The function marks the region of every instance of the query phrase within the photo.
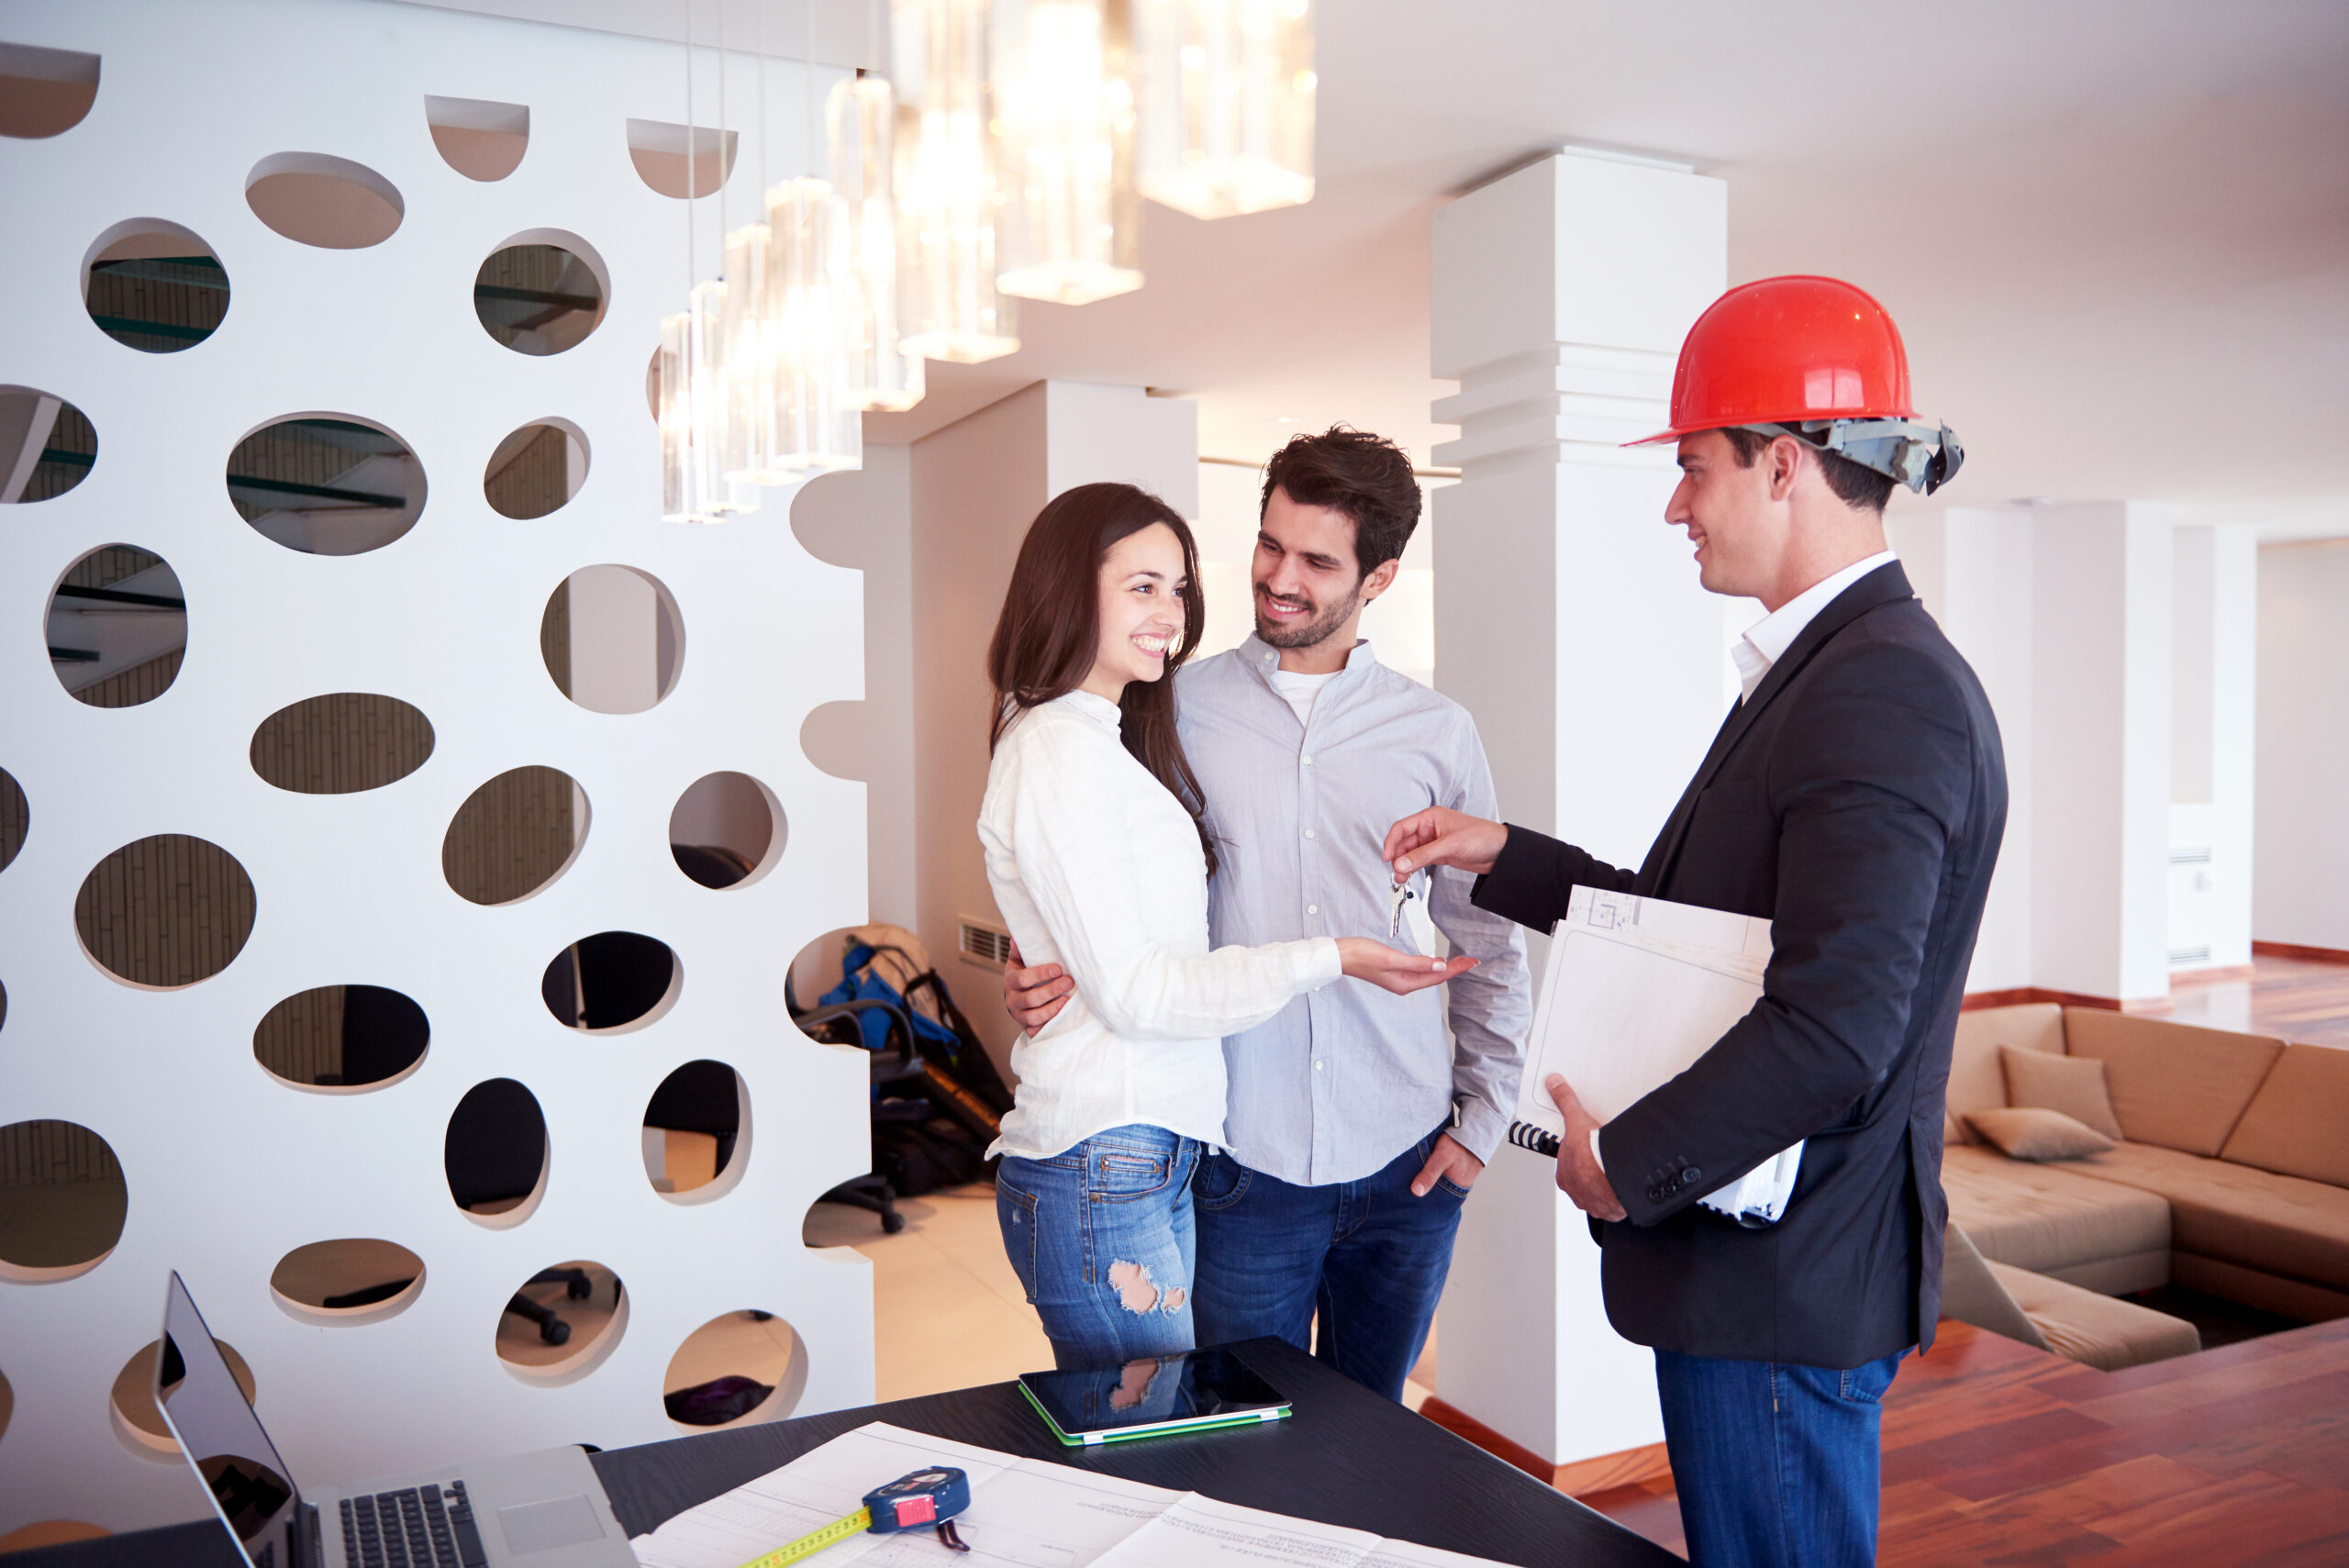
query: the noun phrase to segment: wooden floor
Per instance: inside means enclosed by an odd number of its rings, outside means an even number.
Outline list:
[[[2171,1000],[2166,1007],[2147,1009],[2148,1015],[2209,1027],[2277,1036],[2291,1040],[2349,1048],[2349,964],[2262,953],[2254,957],[2253,975],[2207,979],[2187,974],[2173,977]]]
[[[1885,1566],[1962,1563],[2061,1565],[2299,1568],[2349,1563],[2349,1319],[2114,1373],[2104,1373],[1962,1324],[1945,1321],[1932,1352],[1905,1364],[1886,1401],[1880,1561]],[[1670,1480],[1590,1494],[1583,1500],[1652,1539],[1685,1553]]]

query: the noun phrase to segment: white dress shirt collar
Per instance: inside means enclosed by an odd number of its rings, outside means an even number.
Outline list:
[[[1741,679],[1742,695],[1749,700],[1772,666],[1784,655],[1812,618],[1858,580],[1898,559],[1889,548],[1850,565],[1812,585],[1747,630],[1731,651]]]

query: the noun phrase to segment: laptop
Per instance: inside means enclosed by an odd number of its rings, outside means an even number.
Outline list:
[[[584,1451],[575,1446],[374,1480],[356,1486],[306,1491],[296,1484],[218,1349],[176,1271],[169,1279],[154,1392],[162,1418],[250,1568],[635,1568],[635,1557]]]

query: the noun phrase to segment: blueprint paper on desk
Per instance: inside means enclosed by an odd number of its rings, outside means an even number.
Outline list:
[[[1596,1119],[1606,1123],[1693,1064],[1760,998],[1771,949],[1769,921],[1664,900],[1581,886],[1572,890],[1567,914],[1556,929],[1526,1054],[1517,1114],[1520,1123],[1558,1138],[1564,1128],[1544,1084],[1552,1073],[1564,1077]],[[1738,1180],[1698,1199],[1701,1205],[1749,1224],[1770,1224],[1781,1217],[1799,1169],[1799,1142]]]
[[[833,1440],[792,1462],[684,1513],[629,1542],[643,1568],[734,1568],[857,1509],[865,1491],[911,1471],[942,1463],[963,1468],[972,1483],[972,1504],[955,1521],[970,1554],[948,1556],[927,1530],[886,1535],[858,1533],[803,1561],[825,1568],[854,1562],[875,1568],[1497,1568],[1487,1560],[1231,1505],[1052,1462],[1021,1458],[874,1422]]]

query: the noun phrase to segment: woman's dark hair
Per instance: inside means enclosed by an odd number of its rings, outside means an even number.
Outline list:
[[[1108,550],[1120,540],[1159,523],[1168,527],[1180,541],[1184,561],[1182,638],[1168,652],[1164,674],[1155,682],[1130,681],[1121,695],[1122,738],[1127,750],[1177,799],[1197,825],[1209,877],[1214,876],[1219,860],[1204,822],[1204,795],[1184,752],[1176,728],[1174,672],[1203,638],[1205,618],[1196,544],[1186,520],[1158,497],[1128,484],[1099,483],[1074,487],[1045,504],[1023,539],[987,657],[996,706],[990,734],[990,755],[1019,712],[1056,699],[1082,686],[1097,661],[1099,640],[1099,568]]]

